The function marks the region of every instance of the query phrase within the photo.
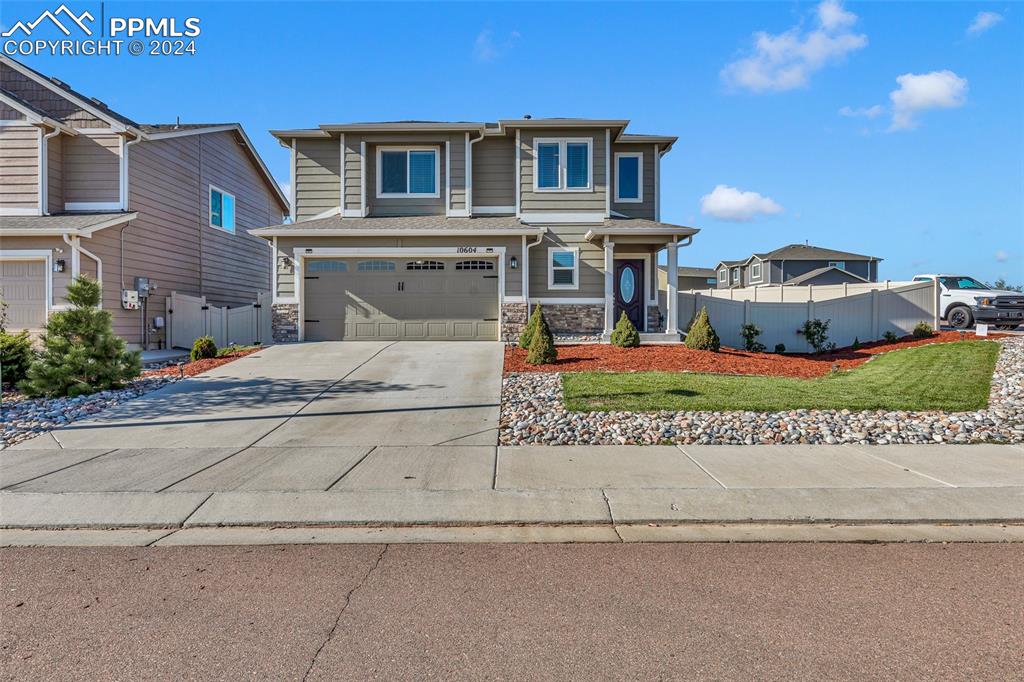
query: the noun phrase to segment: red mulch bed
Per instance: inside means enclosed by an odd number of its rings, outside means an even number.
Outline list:
[[[558,358],[554,364],[530,365],[525,362],[527,352],[516,347],[505,348],[504,373],[521,372],[577,372],[592,371],[631,372],[648,371],[691,372],[812,378],[827,375],[835,363],[840,369],[847,370],[867,362],[874,355],[893,350],[933,343],[960,341],[960,332],[946,331],[925,339],[905,337],[894,343],[878,342],[863,345],[859,350],[841,349],[834,353],[821,355],[754,353],[724,347],[717,353],[689,349],[682,345],[641,346],[636,348],[624,349],[606,344],[568,345],[557,346]],[[973,334],[968,334],[967,339],[974,339]]]
[[[183,366],[185,376],[194,376],[264,349],[260,348],[255,348],[220,357],[187,362]],[[173,376],[178,376],[179,372],[177,365],[172,365],[164,368],[144,371],[140,376],[144,377]]]

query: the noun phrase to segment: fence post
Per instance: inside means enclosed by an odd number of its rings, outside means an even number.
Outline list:
[[[891,280],[887,279],[885,281],[885,289],[888,290],[890,289],[890,281]]]
[[[932,280],[933,286],[933,329],[937,332],[939,331],[941,314],[940,308],[941,304],[941,291],[937,277]]]
[[[748,300],[744,300],[744,325],[751,323],[751,318],[750,314],[751,310],[751,302]]]
[[[877,340],[879,337],[879,294],[878,290],[874,289],[871,292],[871,330],[872,340]]]
[[[784,302],[784,295],[785,287],[784,285],[780,285],[779,290],[780,294],[779,301],[780,303]]]
[[[848,295],[848,282],[844,282],[843,285],[843,294],[844,298],[849,296]]]
[[[166,348],[169,349],[173,348],[173,342],[174,312],[176,305],[176,292],[172,291],[168,297],[167,309],[166,332]]]
[[[757,303],[758,297],[758,291],[759,287],[755,287],[753,290],[753,301]]]

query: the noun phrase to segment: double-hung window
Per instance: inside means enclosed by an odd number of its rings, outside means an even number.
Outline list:
[[[724,268],[718,271],[718,281],[722,283],[726,283],[728,278],[727,272],[728,271]]]
[[[579,251],[576,247],[550,247],[548,251],[548,289],[578,289]]]
[[[211,227],[215,227],[229,232],[234,233],[235,229],[235,197],[232,195],[211,185],[209,193],[209,223]]]
[[[436,148],[402,148],[378,147],[377,154],[377,198],[439,197],[439,154]]]
[[[732,282],[737,284],[740,280],[740,269],[738,268],[733,268],[732,273]]]
[[[752,263],[750,267],[750,278],[752,282],[760,282],[762,278],[762,267],[761,263]]]
[[[615,201],[619,203],[641,203],[643,199],[643,153],[637,152],[615,153]]]
[[[536,138],[534,142],[534,156],[535,160],[534,187],[536,191],[592,191],[592,138]]]

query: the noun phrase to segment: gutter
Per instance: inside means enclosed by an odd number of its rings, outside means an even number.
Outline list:
[[[69,238],[69,233],[63,233],[62,236],[63,241],[79,254],[83,254],[92,259],[97,264],[97,282],[102,286],[102,260],[97,256],[79,245],[80,238],[75,234],[76,238],[73,242]],[[102,307],[102,295],[99,307]]]
[[[544,231],[537,235],[536,241],[530,243],[526,243],[523,255],[523,284],[522,286],[523,296],[527,309],[527,316],[529,316],[530,309],[529,290],[529,250],[541,243],[546,233],[546,228]],[[525,240],[525,234],[523,238]]]
[[[485,131],[481,128],[479,138],[469,140],[469,158],[466,159],[467,171],[467,181],[465,184],[467,187],[467,199],[466,206],[468,215],[472,217],[473,196],[472,169],[473,145],[481,141],[485,136]]]
[[[386,230],[378,228],[348,229],[341,230],[319,229],[308,230],[270,229],[262,228],[247,231],[252,235],[263,238],[282,237],[363,237],[368,236],[391,237],[406,237],[427,236],[431,237],[446,236],[506,236],[510,237],[519,236],[542,235],[547,231],[542,227],[521,229],[488,229],[476,228],[454,229],[424,230]]]
[[[40,152],[40,215],[49,215],[48,176],[48,141],[62,133],[60,128],[55,127],[53,132],[42,135],[42,142]]]

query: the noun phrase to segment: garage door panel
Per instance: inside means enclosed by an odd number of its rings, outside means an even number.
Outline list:
[[[13,330],[27,329],[31,331],[41,331],[45,325],[46,317],[47,275],[46,260],[10,260],[0,261],[0,290],[3,300],[7,302],[8,327]]]

